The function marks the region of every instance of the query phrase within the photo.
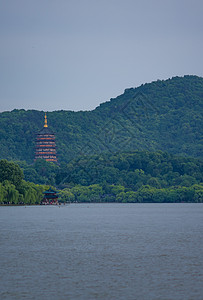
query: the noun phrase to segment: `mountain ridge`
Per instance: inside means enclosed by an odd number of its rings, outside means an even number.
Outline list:
[[[78,155],[81,155],[94,153],[126,151],[133,150],[166,151],[173,154],[196,157],[202,157],[202,118],[203,88],[203,78],[193,75],[186,75],[183,77],[175,77],[165,80],[160,80],[144,84],[136,88],[126,88],[123,94],[106,102],[102,103],[93,110],[89,111],[78,111],[78,112],[62,110],[47,112],[48,120],[48,126],[55,132],[58,149],[59,162],[67,162]],[[0,158],[5,158],[11,160],[24,160],[31,164],[34,157],[34,145],[35,135],[43,126],[44,112],[36,110],[18,110],[16,109],[9,112],[4,112],[0,113]]]

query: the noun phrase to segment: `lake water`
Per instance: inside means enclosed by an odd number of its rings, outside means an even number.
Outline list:
[[[71,204],[62,207],[52,206],[0,207],[0,299],[47,299],[51,300],[76,299],[107,299],[170,300],[203,300],[203,204]]]

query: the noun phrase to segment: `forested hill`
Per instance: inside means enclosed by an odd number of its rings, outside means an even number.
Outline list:
[[[203,157],[201,140],[202,132],[203,78],[195,76],[185,76],[144,84],[137,88],[126,89],[124,93],[116,98],[102,104],[93,111],[82,111],[78,112],[66,111],[60,111],[48,112],[48,126],[55,132],[59,162],[69,162],[71,159],[83,154],[87,155],[95,153],[108,152],[121,152],[139,150],[155,151],[160,150],[175,154],[196,157]],[[0,159],[4,158],[12,160],[25,160],[29,163],[33,162],[35,135],[43,126],[44,116],[44,111],[28,110],[12,110],[14,111],[0,113]]]

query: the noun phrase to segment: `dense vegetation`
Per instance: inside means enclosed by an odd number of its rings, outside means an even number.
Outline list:
[[[43,191],[51,185],[58,188],[61,201],[126,202],[203,202],[202,167],[202,127],[203,78],[195,76],[184,76],[145,84],[137,88],[128,89],[121,95],[101,105],[92,111],[77,112],[63,111],[48,112],[48,125],[56,134],[56,139],[59,164],[49,163],[43,160],[33,162],[35,141],[35,134],[43,127],[44,112],[33,110],[16,110],[0,113],[0,167],[0,204],[39,204],[42,198]]]
[[[0,163],[0,204],[19,204],[23,205],[26,204],[28,205],[33,204],[39,204],[43,197],[43,191],[47,189],[47,186],[44,186],[28,182],[23,179],[23,173],[20,167],[16,164],[12,162],[8,162],[7,160],[1,160]]]
[[[201,142],[202,134],[202,112],[203,90],[203,78],[195,76],[185,76],[183,77],[177,77],[164,81],[159,80],[139,87],[125,90],[124,94],[101,105],[94,110],[81,112],[62,111],[48,112],[48,122],[49,126],[56,134],[57,150],[60,163],[65,162],[67,163],[73,159],[81,155],[97,154],[108,152],[119,152],[139,150],[143,150],[156,151],[160,150],[175,154],[202,158],[202,146]],[[0,113],[0,158],[2,159],[26,161],[28,163],[33,163],[34,151],[35,135],[43,125],[44,114],[42,111],[28,110],[14,110],[11,112],[6,112]]]
[[[23,170],[25,175],[25,179],[36,183],[56,185],[60,191],[61,201],[94,202],[193,202],[203,202],[203,164],[201,160],[192,158],[181,157],[162,152],[134,151],[135,152],[117,153],[105,153],[98,155],[86,156],[82,156],[66,164],[58,165],[41,160],[36,161],[33,165],[28,165],[24,162],[19,163]]]
[[[63,163],[59,165],[42,160],[37,160],[34,164],[30,165],[25,162],[9,162],[6,160],[0,160],[0,204],[39,204],[42,199],[44,190],[48,189],[48,185],[57,186],[60,196],[59,200],[63,202],[152,202],[203,202],[203,164],[202,160],[177,156],[163,152],[133,151],[135,152],[115,153],[106,153],[89,156],[81,156],[73,160],[67,164]]]

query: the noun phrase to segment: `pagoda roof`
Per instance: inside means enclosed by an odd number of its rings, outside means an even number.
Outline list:
[[[51,188],[50,188],[42,193],[47,194],[52,194],[59,193]]]
[[[51,131],[53,130],[51,130],[47,127],[43,127],[37,134],[44,134],[42,135],[46,134],[50,134],[54,135],[55,134]]]

